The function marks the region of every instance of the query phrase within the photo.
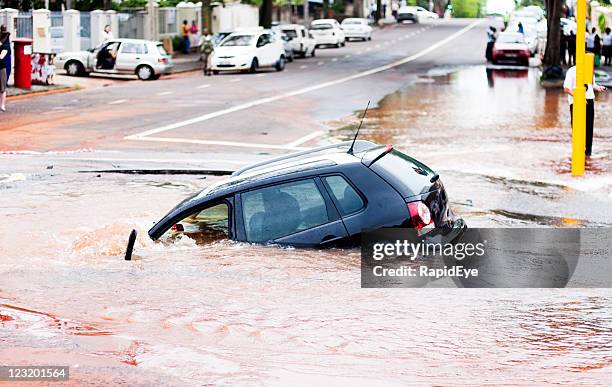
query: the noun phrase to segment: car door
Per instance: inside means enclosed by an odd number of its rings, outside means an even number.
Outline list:
[[[310,247],[330,245],[346,238],[348,234],[340,217],[323,186],[319,178],[310,178],[281,183],[243,192],[239,196],[237,203],[237,231],[238,239],[256,243],[274,243]]]
[[[256,45],[255,54],[258,60],[260,66],[264,66],[269,65],[269,53],[268,51],[269,47],[269,43],[265,34],[261,34],[257,39]]]
[[[222,198],[177,208],[168,214],[149,231],[149,235],[154,239],[168,239],[173,240],[185,236],[189,237],[199,243],[208,243],[225,239],[234,239],[235,235],[233,196],[226,198]]]
[[[140,42],[124,42],[121,47],[117,55],[115,68],[121,72],[126,72],[133,73],[135,70],[137,65],[141,60],[143,55],[147,54],[147,48],[145,44]]]

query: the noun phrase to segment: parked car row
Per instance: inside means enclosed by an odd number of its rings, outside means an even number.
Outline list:
[[[256,72],[259,68],[270,67],[282,72],[286,62],[291,62],[296,57],[314,57],[317,47],[328,46],[343,47],[348,39],[372,40],[372,29],[365,18],[349,18],[340,23],[334,19],[326,19],[314,20],[308,29],[302,25],[290,24],[276,26],[271,29],[256,28],[242,29],[232,32],[219,32],[213,38],[215,49],[211,58],[211,68],[214,74],[227,70]],[[116,74],[136,74],[140,80],[158,79],[162,74],[170,73],[173,67],[172,59],[160,42],[137,39],[113,39],[102,43],[93,49],[85,51],[58,53],[55,63],[57,67],[64,68],[69,75],[78,76],[91,73]]]
[[[243,71],[254,72],[261,68],[274,68],[278,71],[283,71],[286,62],[291,62],[297,57],[302,58],[315,56],[317,48],[325,46],[340,47],[344,46],[349,39],[372,40],[372,28],[368,24],[366,19],[358,18],[349,18],[340,23],[334,19],[319,19],[312,22],[309,29],[297,24],[288,24],[275,26],[269,30],[261,28],[242,29],[229,34],[219,41],[212,55],[211,66],[214,75],[222,71]]]

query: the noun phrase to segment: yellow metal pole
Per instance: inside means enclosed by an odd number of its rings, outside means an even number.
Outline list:
[[[572,175],[576,176],[580,176],[584,174],[585,165],[586,129],[586,104],[585,73],[585,43],[586,21],[586,0],[577,0],[577,11],[576,20],[577,24],[576,39],[576,83],[573,98],[573,115],[572,138]]]

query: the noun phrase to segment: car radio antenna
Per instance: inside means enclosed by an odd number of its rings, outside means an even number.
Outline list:
[[[363,123],[363,121],[367,113],[370,103],[370,101],[369,100],[362,116],[361,120],[356,132],[352,143],[347,153],[352,155],[353,153],[354,146],[356,141],[361,127]]]

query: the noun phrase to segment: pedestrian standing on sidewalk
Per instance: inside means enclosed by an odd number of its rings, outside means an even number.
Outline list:
[[[203,70],[204,76],[210,76],[211,72],[209,68],[209,59],[212,54],[214,50],[214,45],[212,41],[212,37],[209,33],[208,29],[204,28],[200,46],[201,58],[203,62]]]
[[[12,67],[12,57],[10,51],[9,53],[6,57],[6,71],[7,83],[10,78]],[[9,32],[7,30],[7,29],[5,25],[1,25],[0,28],[0,34]],[[11,44],[10,40],[10,36],[8,38],[7,37],[8,43],[9,48]]]
[[[573,66],[577,63],[575,62],[576,52],[576,36],[574,31],[570,29],[570,32],[567,38],[568,56],[568,64],[569,66]]]
[[[586,139],[585,156],[591,156],[592,150],[593,129],[594,119],[594,105],[595,91],[602,92],[606,90],[606,88],[595,83],[594,79],[592,79],[590,84],[586,84],[586,100],[587,104],[586,109]],[[576,86],[576,67],[574,66],[567,70],[565,81],[563,85],[564,91],[568,96],[568,101],[570,108],[570,114],[572,125],[573,127],[573,97]]]
[[[182,53],[184,54],[188,54],[189,52],[190,46],[190,42],[189,37],[190,29],[188,25],[188,21],[184,20],[182,25],[181,27],[181,31],[183,39],[184,44],[183,45],[183,49]]]
[[[5,113],[6,109],[6,101],[7,83],[8,81],[6,68],[7,66],[7,58],[11,53],[10,41],[9,40],[10,34],[7,30],[3,32],[0,32],[0,111]]]
[[[609,67],[612,63],[612,32],[610,28],[609,27],[605,29],[605,33],[603,37],[603,55],[605,58],[605,65]]]
[[[588,33],[588,30],[585,38],[586,42],[586,51],[594,54],[595,50],[596,30],[597,29],[593,28],[591,33]]]
[[[192,20],[192,22],[190,28],[190,46],[192,47],[196,47],[198,43],[197,38],[198,33],[199,29],[197,25],[195,20]]]
[[[567,63],[568,40],[566,35],[561,30],[560,37],[560,60],[562,65],[566,65]]]
[[[492,26],[490,26],[488,31],[487,32],[487,42],[486,51],[485,55],[488,62],[492,61],[492,52],[493,48],[496,38],[496,28]]]

